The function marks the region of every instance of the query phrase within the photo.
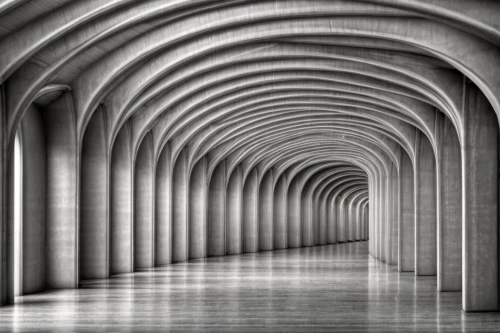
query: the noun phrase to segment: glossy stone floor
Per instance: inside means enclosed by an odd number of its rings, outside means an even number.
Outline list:
[[[87,332],[187,332],[200,331],[223,332],[315,332],[319,331],[356,332],[364,331],[385,332],[500,332],[500,313],[464,314],[460,306],[460,293],[436,293],[436,277],[414,277],[411,273],[399,274],[391,267],[368,258],[367,243],[344,244],[196,260],[150,271],[116,276],[109,280],[85,281],[81,289],[42,293],[19,298],[20,304],[0,308],[0,331],[27,332],[32,331]]]

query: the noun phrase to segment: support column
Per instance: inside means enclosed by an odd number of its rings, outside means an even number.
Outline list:
[[[172,213],[172,262],[180,262],[188,260],[188,218],[189,220],[188,211],[189,182],[187,154],[184,148],[179,154],[175,162],[174,161],[172,184]]]
[[[398,272],[413,272],[415,268],[415,219],[414,180],[414,172],[412,162],[406,151],[402,150],[400,152],[400,171],[399,180],[400,184],[399,201],[400,214],[399,218],[398,255]]]
[[[288,247],[287,224],[286,218],[287,216],[287,199],[286,174],[281,175],[276,184],[274,191],[274,202],[273,207],[274,215],[273,213],[274,221],[274,249],[285,249]]]
[[[273,197],[274,199],[273,182],[274,178],[272,169],[267,171],[263,177],[259,189],[259,250],[264,251],[273,250]]]
[[[171,195],[172,191],[171,182],[172,175],[171,162],[171,152],[170,145],[168,142],[163,148],[158,159],[156,170],[156,190],[155,219],[155,266],[161,266],[169,264],[172,262],[171,249],[172,244],[171,237],[171,227],[172,205]]]
[[[66,92],[42,112],[45,130],[47,151],[46,222],[46,289],[65,288],[76,288],[79,282],[78,247],[78,225],[79,215],[78,211],[79,171],[78,150],[75,124],[74,103],[70,92]]]
[[[207,203],[208,199],[207,170],[207,159],[205,155],[196,163],[192,171],[190,179],[189,200],[189,259],[197,259],[206,257],[207,240],[206,237],[206,225],[208,209]]]
[[[110,162],[108,158],[108,143],[106,135],[105,110],[99,106],[92,116],[86,128],[83,140],[81,156],[81,174],[80,217],[80,279],[100,279],[109,277],[109,191],[110,183],[109,176]]]
[[[233,171],[229,179],[227,187],[226,196],[226,254],[238,254],[242,253],[242,204],[243,206],[242,197],[242,172],[241,167],[239,164]]]
[[[154,184],[154,162],[153,143],[151,133],[144,137],[137,154],[135,170],[134,189],[134,269],[150,268],[154,267]]]
[[[133,165],[131,147],[131,137],[128,123],[126,123],[119,132],[112,147],[111,170],[111,176],[110,241],[110,274],[128,273],[133,271],[134,267],[133,248]]]
[[[298,177],[294,177],[289,185],[287,199],[287,206],[288,240],[288,244],[289,248],[297,248],[301,246],[301,206],[300,201],[301,195],[299,185]]]
[[[437,246],[436,242],[437,234],[437,198],[436,175],[436,161],[432,146],[427,137],[419,130],[416,137],[415,148],[416,153],[415,170],[415,275],[421,276],[430,275],[432,276],[437,274]]]
[[[437,164],[438,188],[437,252],[437,287],[438,291],[462,291],[462,201],[461,148],[457,132],[449,118],[441,113],[437,113],[437,133],[439,152],[440,156]]]
[[[463,205],[462,209],[463,227],[463,285],[462,298],[464,311],[493,311],[499,309],[498,242],[498,150],[498,131],[499,123],[496,115],[490,104],[482,92],[471,82],[464,82],[464,138],[462,156]]]
[[[216,167],[211,177],[209,188],[209,202],[208,211],[209,215],[208,224],[208,256],[221,256],[226,254],[225,229],[226,197],[225,199],[226,191],[226,183],[225,179],[226,175],[226,166],[225,161],[221,161]]]
[[[259,204],[259,199],[258,197],[259,193],[258,174],[257,169],[253,169],[248,175],[245,182],[243,190],[243,253],[253,253],[259,251],[259,237],[258,222],[259,210],[258,212]]]

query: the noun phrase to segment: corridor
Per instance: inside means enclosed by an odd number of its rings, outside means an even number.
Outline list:
[[[398,274],[395,266],[388,266],[368,257],[368,241],[333,245],[201,259],[134,273],[114,276],[109,279],[83,281],[80,289],[53,291],[18,297],[18,304],[0,308],[0,330],[17,332],[40,331],[77,332],[180,332],[206,331],[215,332],[302,332],[306,331],[371,332],[465,332],[498,332],[500,321],[499,313],[484,313],[466,314],[460,310],[461,292],[436,292],[436,277],[415,277],[413,272]]]

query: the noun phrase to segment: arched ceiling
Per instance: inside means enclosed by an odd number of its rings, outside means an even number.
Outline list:
[[[415,159],[414,143],[419,130],[427,137],[436,154],[438,147],[434,131],[437,115],[442,114],[450,119],[459,136],[463,139],[462,88],[465,75],[481,88],[498,114],[500,110],[500,78],[491,68],[500,68],[500,24],[498,18],[500,3],[491,1],[407,0],[328,1],[312,0],[255,1],[235,0],[152,1],[110,0],[78,1],[46,1],[4,0],[0,4],[0,81],[5,90],[8,128],[6,148],[11,145],[13,136],[29,105],[33,103],[46,108],[64,92],[71,91],[74,103],[76,133],[81,143],[92,114],[99,108],[105,111],[109,151],[113,148],[118,133],[126,126],[131,132],[133,152],[137,152],[144,137],[151,132],[157,160],[168,145],[174,163],[181,150],[187,150],[190,170],[203,156],[208,156],[208,177],[222,160],[227,162],[227,179],[236,166],[242,165],[244,177],[256,168],[260,181],[266,172],[273,169],[277,179],[285,174],[289,183],[300,174],[303,187],[307,179],[324,192],[338,185],[338,172],[347,176],[349,183],[344,190],[365,203],[369,182],[375,182],[390,172],[391,165],[398,167],[400,151]],[[344,170],[338,164],[351,166]]]

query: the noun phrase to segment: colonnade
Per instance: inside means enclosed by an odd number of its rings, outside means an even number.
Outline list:
[[[500,13],[500,5],[487,1],[474,5],[466,1],[331,1],[309,0],[257,1],[78,1],[35,5],[21,0],[0,4],[0,56],[2,168],[1,302],[14,302],[17,285],[22,294],[57,288],[78,288],[81,279],[94,279],[206,257],[368,240],[371,257],[418,276],[437,275],[437,291],[461,291],[464,311],[499,311],[498,149],[500,72],[500,32],[496,23]],[[22,167],[14,163],[17,155],[22,159]],[[22,254],[15,250],[21,238]],[[21,192],[19,203],[13,194]]]

